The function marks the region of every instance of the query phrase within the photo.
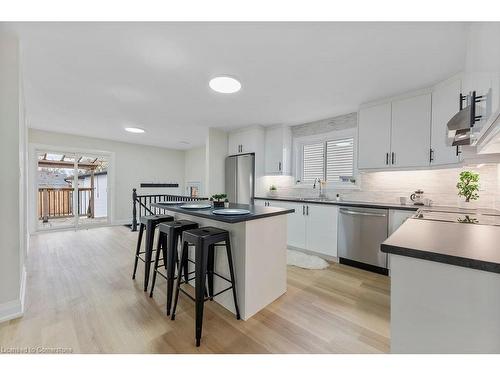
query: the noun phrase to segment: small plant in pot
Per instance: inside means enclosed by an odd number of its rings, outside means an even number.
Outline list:
[[[214,194],[210,199],[212,202],[213,200],[213,207],[216,208],[224,208],[224,203],[227,196],[226,194]]]
[[[478,199],[479,197],[478,193],[479,189],[479,174],[474,172],[468,171],[462,171],[459,176],[459,180],[456,186],[458,190],[458,196],[465,197],[465,206],[469,206],[470,202]]]
[[[269,196],[276,196],[277,194],[277,187],[274,185],[270,185],[269,190]]]

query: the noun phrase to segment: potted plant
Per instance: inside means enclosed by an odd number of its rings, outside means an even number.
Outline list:
[[[213,204],[214,208],[223,208],[224,206],[224,202],[227,196],[226,194],[215,194],[209,199],[213,201]]]
[[[272,197],[277,195],[277,187],[274,185],[270,185],[269,190],[269,196],[271,196]]]
[[[456,186],[458,190],[458,196],[466,198],[464,203],[463,200],[461,206],[470,207],[471,201],[477,200],[479,197],[478,193],[479,189],[479,174],[474,172],[468,171],[462,171],[459,176],[459,180]]]

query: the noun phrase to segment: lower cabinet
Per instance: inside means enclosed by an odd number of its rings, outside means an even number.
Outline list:
[[[338,206],[330,205],[326,205],[306,204],[306,231],[306,249],[312,251],[333,257],[337,257],[337,230]]]
[[[396,210],[393,209],[389,210],[389,227],[388,234],[389,236],[394,232],[409,218],[415,214],[416,210]]]
[[[305,209],[303,205],[291,202],[276,202],[275,206],[286,208],[294,209],[296,211],[292,214],[289,214],[287,222],[288,224],[288,245],[291,246],[304,249],[306,248],[306,230],[305,221],[306,217],[304,213],[305,213]]]
[[[255,200],[255,204],[260,205],[267,205],[295,210],[295,212],[287,216],[288,234],[288,245],[294,247],[307,250],[332,257],[337,257],[337,225],[338,207],[334,205],[316,204],[292,202]]]

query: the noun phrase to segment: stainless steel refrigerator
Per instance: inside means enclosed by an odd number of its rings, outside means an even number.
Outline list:
[[[225,169],[225,188],[228,199],[230,203],[253,204],[255,181],[255,156],[252,152],[251,154],[246,154],[229,156],[226,158]]]

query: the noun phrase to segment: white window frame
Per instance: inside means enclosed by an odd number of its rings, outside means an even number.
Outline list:
[[[295,181],[301,181],[296,183],[296,187],[312,188],[313,183],[307,182],[302,182],[303,162],[303,154],[302,150],[304,145],[316,143],[320,142],[335,141],[347,138],[353,138],[353,173],[356,183],[338,181],[340,182],[328,182],[325,189],[360,189],[357,162],[357,132],[355,128],[350,128],[321,134],[306,136],[294,137],[293,141],[294,161],[294,173]]]

